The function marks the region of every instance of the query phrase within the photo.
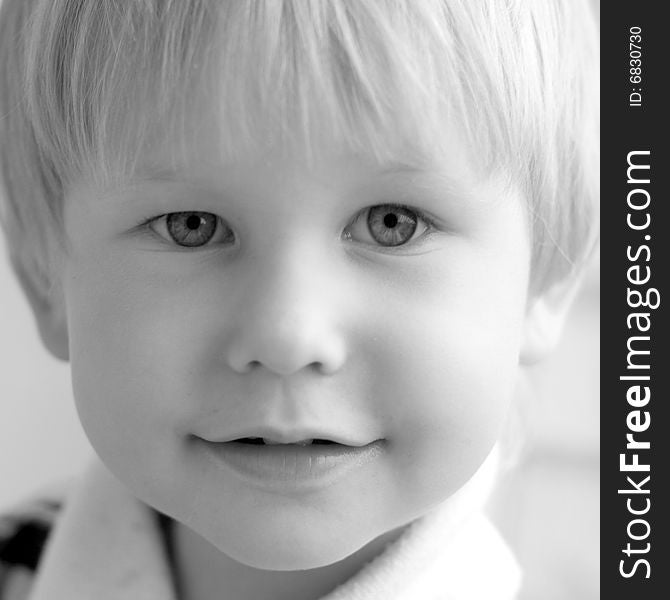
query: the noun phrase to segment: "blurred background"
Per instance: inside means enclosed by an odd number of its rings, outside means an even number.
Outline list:
[[[556,353],[544,363],[525,372],[519,394],[523,409],[523,444],[516,468],[506,474],[490,503],[490,514],[514,550],[524,569],[524,590],[519,600],[591,600],[599,598],[599,294],[598,267],[594,264],[574,305],[561,343]],[[0,371],[2,380],[0,406],[0,512],[52,482],[58,482],[76,475],[92,452],[78,422],[73,402],[68,366],[55,360],[43,349],[28,307],[10,270],[3,246],[0,251]]]
[[[41,343],[29,306],[9,265],[4,239],[0,233],[0,379],[2,383],[0,388],[0,513],[8,506],[34,492],[47,483],[76,475],[92,452],[78,421],[72,397],[69,366],[51,357]]]

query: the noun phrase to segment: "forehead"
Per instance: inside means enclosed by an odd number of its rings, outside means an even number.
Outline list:
[[[206,170],[265,167],[269,170],[314,170],[327,164],[334,168],[385,173],[442,172],[459,171],[464,179],[471,174],[470,147],[456,127],[445,127],[444,135],[422,140],[405,134],[401,125],[401,119],[406,119],[405,128],[411,129],[411,116],[398,115],[395,127],[376,129],[373,136],[363,131],[363,122],[357,127],[335,130],[327,119],[316,119],[309,129],[302,131],[268,118],[267,114],[272,112],[272,105],[257,113],[247,115],[253,124],[241,132],[238,120],[218,109],[216,96],[200,94],[183,113],[156,130],[156,134],[144,141],[140,158],[133,166],[131,178],[142,178],[146,176],[170,177]],[[182,126],[181,132],[175,129],[174,124]]]
[[[283,121],[276,117],[277,105],[270,99],[262,106],[246,105],[244,115],[227,110],[213,87],[214,80],[206,80],[189,90],[178,112],[175,107],[159,121],[155,122],[144,138],[128,139],[125,156],[132,157],[116,175],[114,183],[150,179],[171,180],[202,176],[212,178],[225,172],[229,175],[251,170],[278,171],[315,171],[325,168],[349,175],[361,174],[441,177],[443,183],[458,180],[463,187],[484,174],[480,164],[473,160],[472,148],[460,127],[444,118],[438,123],[428,123],[413,113],[395,112],[393,124],[382,124],[364,114],[352,115],[348,122],[336,122],[315,96],[311,101],[311,123],[299,125],[290,116]],[[137,107],[139,119],[149,116],[149,109]]]

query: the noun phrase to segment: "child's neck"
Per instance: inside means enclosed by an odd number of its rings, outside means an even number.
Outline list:
[[[405,527],[386,533],[343,560],[321,568],[298,571],[270,571],[253,568],[237,562],[221,552],[181,523],[175,523],[172,535],[176,576],[181,600],[317,600],[353,576],[368,562],[381,553],[385,545],[399,537]]]

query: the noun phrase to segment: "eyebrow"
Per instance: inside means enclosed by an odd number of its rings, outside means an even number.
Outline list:
[[[186,177],[184,171],[179,168],[174,168],[158,166],[142,166],[134,171],[128,182],[132,185],[148,181],[183,181]]]
[[[182,168],[176,168],[153,165],[144,165],[137,168],[127,177],[114,183],[103,195],[107,197],[115,197],[153,183],[179,184],[188,186],[197,184],[187,174]]]
[[[447,196],[453,200],[458,199],[468,202],[476,199],[478,195],[474,192],[474,181],[471,185],[467,180],[457,178],[427,162],[413,163],[398,161],[392,161],[383,165],[377,172],[381,176],[416,176],[418,180],[412,180],[413,184],[421,188],[430,188],[438,186],[445,191]]]
[[[432,170],[427,163],[413,163],[398,161],[390,161],[383,164],[377,173],[384,175],[387,174],[405,173],[412,174],[422,174],[431,172]]]

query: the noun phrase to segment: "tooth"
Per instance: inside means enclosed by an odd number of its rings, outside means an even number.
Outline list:
[[[313,439],[306,439],[299,441],[295,442],[296,445],[302,446],[311,445],[313,441]],[[264,443],[267,445],[278,445],[283,443],[266,438],[263,438]]]

